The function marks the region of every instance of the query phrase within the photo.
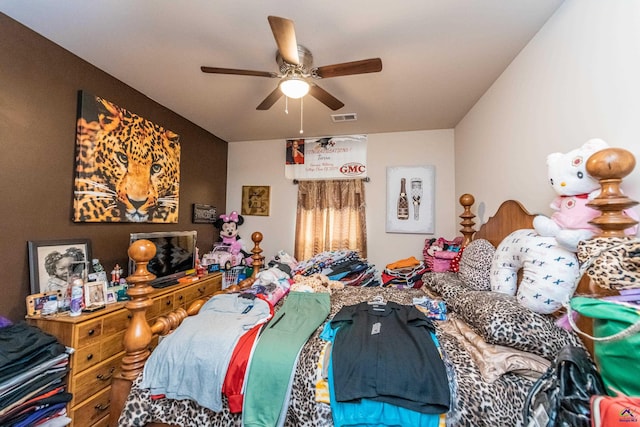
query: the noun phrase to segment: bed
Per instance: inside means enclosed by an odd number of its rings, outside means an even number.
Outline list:
[[[451,395],[450,409],[439,421],[441,425],[470,426],[522,425],[521,412],[527,392],[537,377],[565,344],[584,345],[590,350],[591,343],[583,343],[577,335],[556,326],[556,316],[535,313],[519,304],[514,297],[470,288],[467,281],[476,279],[468,269],[466,276],[459,273],[431,273],[424,275],[421,289],[400,289],[380,287],[348,287],[331,292],[329,320],[344,307],[380,298],[387,302],[411,305],[415,298],[428,298],[447,303],[447,321],[434,321],[437,341],[443,351]],[[138,270],[130,279],[130,286],[132,320],[125,336],[125,355],[120,373],[114,379],[111,392],[111,425],[128,426],[242,426],[241,415],[230,413],[223,397],[223,411],[215,412],[197,405],[193,400],[151,399],[149,390],[140,387],[141,373],[149,356],[150,343],[154,336],[172,333],[187,316],[196,315],[207,300],[196,301],[188,310],[181,309],[149,325],[145,319],[145,311],[149,304],[148,274],[143,267],[150,256],[145,247],[131,247],[128,255],[137,262]],[[604,213],[594,221],[604,236],[618,236],[635,223],[622,212],[636,203],[622,194],[619,187],[620,181],[634,169],[635,161],[632,154],[625,150],[611,148],[596,154],[588,161],[588,172],[600,180],[602,188],[601,196],[593,201],[592,206]],[[320,354],[326,343],[321,337],[322,324],[312,334],[301,349],[292,382],[291,392],[284,426],[332,426],[331,405],[315,401],[316,371]],[[484,253],[480,242],[490,242],[495,248],[511,231],[532,228],[533,216],[519,202],[512,200],[504,202],[492,217],[476,231],[472,209],[474,196],[466,194],[459,198],[463,209],[461,227],[465,249],[462,256],[472,247],[478,269],[487,268],[487,261],[477,256]],[[262,264],[261,233],[252,234],[254,275],[243,282],[221,292],[228,294],[251,287]],[[598,293],[586,277],[581,280],[576,293],[584,294]],[[263,390],[248,389],[246,393],[269,394]],[[588,321],[583,320],[582,329],[589,329]]]

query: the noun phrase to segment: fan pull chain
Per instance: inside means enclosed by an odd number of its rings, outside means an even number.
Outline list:
[[[289,97],[285,96],[285,114],[288,114],[288,98]]]
[[[303,128],[303,101],[304,97],[301,97],[300,100],[300,113],[301,111],[300,118],[300,129],[299,133],[302,134],[304,133]]]

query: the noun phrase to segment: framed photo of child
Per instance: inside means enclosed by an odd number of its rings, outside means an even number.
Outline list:
[[[30,290],[32,294],[59,291],[64,297],[67,293],[70,277],[80,277],[86,281],[88,272],[88,263],[91,259],[91,244],[89,239],[72,239],[68,240],[34,241],[28,241],[28,251],[30,271]]]

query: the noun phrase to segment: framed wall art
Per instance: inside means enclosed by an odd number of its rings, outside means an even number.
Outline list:
[[[270,208],[270,186],[242,186],[242,207],[241,211],[242,215],[269,216]]]
[[[73,221],[78,222],[127,222],[178,223],[180,174],[180,150],[179,135],[162,127],[105,99],[81,91],[79,103],[79,112],[76,127],[76,148]]]
[[[431,234],[435,232],[435,223],[434,219],[435,209],[435,166],[412,166],[408,167],[387,167],[386,232],[395,233]]]
[[[213,224],[216,220],[217,212],[216,207],[206,204],[193,204],[193,210],[192,223],[209,223]]]
[[[71,239],[67,240],[28,241],[28,253],[29,257],[31,294],[60,291],[66,296],[70,277],[78,276],[86,280],[88,272],[88,266],[91,259],[91,245],[89,239]]]

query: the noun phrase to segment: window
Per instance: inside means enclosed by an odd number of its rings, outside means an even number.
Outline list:
[[[363,179],[349,180],[300,181],[298,189],[297,219],[296,228],[295,251],[294,255],[296,259],[301,260],[308,259],[317,254],[325,251],[346,250],[356,250],[362,258],[366,258],[366,226],[364,184]]]

